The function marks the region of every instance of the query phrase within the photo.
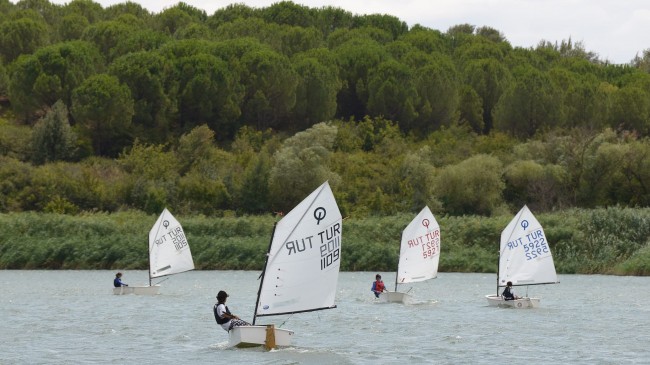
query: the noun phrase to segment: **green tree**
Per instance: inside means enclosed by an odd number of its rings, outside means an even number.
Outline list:
[[[212,148],[215,148],[214,143],[215,134],[207,125],[201,125],[193,129],[188,133],[181,136],[178,147],[176,151],[178,156],[177,158],[179,162],[179,173],[183,174],[191,169],[192,166],[197,164],[200,161],[210,156]]]
[[[503,93],[509,87],[510,73],[497,59],[479,59],[468,62],[463,72],[467,84],[471,86],[479,95],[483,104],[482,109],[483,111],[484,133],[488,133],[492,130],[493,124],[493,117],[492,115],[493,109]]]
[[[306,6],[301,5],[288,1],[280,1],[260,10],[259,16],[267,22],[293,26],[297,26],[305,28],[312,26],[314,23],[314,10]]]
[[[39,164],[60,160],[67,160],[74,156],[76,149],[76,136],[71,127],[68,120],[68,109],[62,101],[57,101],[49,112],[42,119],[38,121],[34,127],[32,135],[32,161]]]
[[[220,210],[224,210],[231,206],[231,197],[225,185],[222,180],[213,178],[204,174],[197,170],[193,170],[181,177],[178,182],[178,197],[179,203],[187,212],[204,214],[210,216],[215,216]]]
[[[436,196],[435,183],[436,169],[430,162],[429,156],[431,153],[430,147],[426,146],[418,150],[407,154],[406,155],[397,170],[398,176],[393,177],[396,181],[400,181],[399,190],[402,196],[401,200],[405,203],[400,210],[415,212],[425,206],[429,206],[434,212],[442,210],[442,205]]]
[[[564,111],[563,118],[566,122],[560,125],[578,126],[598,130],[605,126],[603,116],[598,116],[598,109],[597,105],[600,101],[597,94],[598,82],[597,78],[592,74],[583,76],[569,71],[563,68],[554,68],[549,71],[549,76],[557,93],[561,95],[561,105],[557,108]]]
[[[517,72],[516,80],[511,87],[505,91],[494,110],[495,128],[501,131],[509,132],[520,137],[529,137],[535,134],[540,129],[556,127],[562,116],[561,103],[561,95],[554,87],[547,74],[539,71],[529,66],[525,66]]]
[[[62,100],[66,105],[70,105],[72,91],[77,87],[88,77],[96,73],[101,67],[101,56],[90,43],[78,41],[73,41],[58,44],[39,49],[34,55],[19,58],[13,65],[9,85],[9,95],[12,102],[12,108],[26,119],[41,111],[46,110],[58,100]]]
[[[354,17],[352,13],[341,8],[330,6],[324,6],[316,11],[314,23],[322,34],[326,37],[331,33],[337,29],[348,29],[352,27]]]
[[[96,23],[103,20],[104,16],[102,6],[98,3],[91,0],[73,0],[68,3],[62,8],[63,12],[67,14],[71,14],[75,13],[83,16],[92,24]]]
[[[146,142],[161,142],[166,140],[171,128],[172,119],[175,112],[175,103],[168,94],[167,85],[170,78],[173,71],[172,59],[165,58],[157,52],[138,52],[130,53],[115,60],[108,69],[109,74],[116,76],[122,84],[126,84],[131,92],[131,97],[134,103],[133,127],[135,136]]]
[[[270,127],[278,127],[280,122],[289,116],[296,102],[296,89],[298,82],[298,76],[287,58],[275,52],[266,50],[246,52],[241,59],[243,69],[241,81],[245,88],[242,110],[242,117],[245,124],[254,126],[261,130]]]
[[[108,6],[104,10],[105,17],[109,20],[112,19],[117,18],[121,15],[126,14],[130,14],[134,16],[139,19],[148,20],[152,18],[152,14],[141,5],[137,3],[130,1],[120,3]]]
[[[648,91],[636,86],[627,86],[618,90],[613,96],[612,103],[612,107],[610,115],[612,128],[622,128],[636,131],[645,136],[650,135],[650,89]]]
[[[353,116],[356,120],[362,119],[367,113],[369,71],[377,66],[387,59],[388,55],[385,49],[375,41],[366,39],[353,39],[338,46],[334,51],[337,57],[343,86],[337,97],[337,101],[338,107],[337,116],[346,119]]]
[[[174,153],[164,151],[162,145],[144,145],[136,142],[131,149],[121,154],[118,161],[123,168],[129,175],[125,193],[129,204],[150,214],[158,213],[173,202],[177,189],[177,184],[180,177],[178,173],[178,162]]]
[[[480,133],[484,130],[484,126],[482,108],[482,102],[479,95],[474,89],[467,85],[460,86],[459,97],[459,125],[467,125],[470,129],[476,133]]]
[[[505,199],[512,207],[519,207],[526,204],[533,210],[547,211],[557,208],[563,208],[567,204],[566,195],[568,188],[569,175],[564,167],[557,165],[543,165],[531,160],[518,160],[507,166],[504,172],[505,187],[504,194]]]
[[[94,151],[97,155],[116,156],[123,147],[130,143],[130,137],[129,132],[131,124],[131,119],[134,114],[134,107],[130,92],[127,86],[120,83],[116,77],[105,74],[99,74],[86,79],[73,93],[71,111],[83,134],[87,136],[92,142]]]
[[[237,195],[238,209],[245,213],[254,214],[261,214],[269,211],[269,202],[270,198],[269,185],[269,180],[271,168],[271,159],[267,152],[264,151],[255,155],[250,161],[243,172],[242,183]]]
[[[399,40],[414,46],[417,49],[427,54],[443,54],[447,53],[447,42],[440,32],[436,30],[434,30],[420,26],[414,26],[409,32],[402,35]]]
[[[386,14],[369,14],[367,15],[357,16],[353,17],[354,27],[370,27],[383,30],[390,34],[393,40],[408,32],[408,26],[405,22],[394,16]]]
[[[0,96],[4,96],[6,97],[8,93],[9,83],[9,77],[7,71],[7,69],[1,61],[0,62]]]
[[[213,30],[215,30],[225,23],[228,23],[238,19],[248,19],[256,16],[256,14],[260,11],[251,7],[241,3],[234,3],[218,9],[210,16],[208,18],[206,22],[209,27]]]
[[[117,51],[120,44],[130,37],[132,33],[136,30],[133,26],[113,20],[114,21],[105,21],[93,24],[85,29],[82,35],[83,40],[93,43],[100,51],[109,63],[121,55]]]
[[[7,63],[14,61],[18,56],[30,54],[45,45],[48,41],[48,29],[46,24],[29,18],[20,18],[22,19],[11,20],[0,23],[0,57]]]
[[[412,123],[418,116],[415,108],[419,101],[411,70],[405,65],[393,60],[389,60],[379,65],[376,69],[372,70],[368,78],[368,103],[367,107],[370,115],[385,118],[399,122],[404,130],[419,129]]]
[[[90,24],[87,18],[80,14],[74,13],[66,16],[62,18],[59,28],[58,32],[60,38],[64,41],[68,41],[80,39],[84,31]]]
[[[31,183],[33,167],[28,163],[22,162],[17,159],[2,154],[0,157],[0,212],[17,212],[30,209],[29,203],[33,198],[26,189]]]
[[[293,111],[296,122],[294,128],[299,129],[307,128],[316,123],[329,120],[334,117],[336,110],[336,96],[341,87],[341,82],[338,76],[338,69],[333,55],[326,49],[316,49],[296,55],[293,60],[294,66],[299,76],[300,76],[296,92],[296,104]]]
[[[177,7],[166,8],[160,13],[153,17],[158,25],[158,29],[168,35],[173,35],[177,30],[182,28],[190,24],[193,20],[191,15],[176,6]]]
[[[154,51],[171,41],[170,37],[160,32],[149,29],[133,29],[133,31],[124,39],[113,47],[113,53],[116,57],[127,55],[131,53]]]
[[[436,179],[436,191],[446,212],[453,215],[475,214],[488,215],[498,212],[503,203],[502,194],[505,186],[501,177],[502,169],[502,164],[497,158],[486,155],[475,155],[455,165],[449,165],[441,169]]]
[[[449,58],[441,54],[437,54],[433,59],[431,63],[416,70],[414,74],[415,85],[419,96],[419,102],[417,106],[418,116],[417,125],[417,129],[427,132],[434,130],[442,126],[447,126],[456,119],[456,112],[459,106],[459,89],[460,87],[456,70],[453,64]]]
[[[230,70],[226,62],[212,55],[206,54],[198,54],[178,59],[176,66],[178,70],[177,77],[179,84],[178,108],[181,126],[185,131],[198,124],[206,123],[211,129],[219,132],[218,139],[232,139],[238,127],[237,122],[241,114],[240,106],[243,96],[243,91],[238,82],[238,76]]]
[[[329,179],[334,186],[338,181],[338,176],[330,170],[328,164],[336,134],[336,127],[324,123],[320,123],[307,130],[296,134],[284,142],[282,148],[276,152],[273,158],[274,162],[269,178],[269,187],[272,207],[275,211],[288,212],[314,189]]]

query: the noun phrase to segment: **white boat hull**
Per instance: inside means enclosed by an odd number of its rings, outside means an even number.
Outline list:
[[[384,292],[380,294],[379,298],[381,301],[393,303],[400,303],[409,304],[413,302],[413,297],[410,295],[406,293],[398,292]]]
[[[257,325],[253,326],[241,326],[235,327],[229,331],[229,347],[237,347],[241,348],[262,346],[266,345],[267,330],[267,326],[262,326]],[[294,331],[286,329],[274,328],[275,344],[276,347],[286,347],[291,345]]]
[[[498,307],[510,307],[520,309],[531,308],[535,308],[539,307],[540,298],[536,298],[524,297],[519,299],[513,300],[505,300],[502,296],[492,295],[485,295],[489,306]]]
[[[160,285],[154,285],[152,286],[129,286],[117,287],[113,288],[113,294],[116,295],[134,294],[137,295],[156,295],[159,293]]]

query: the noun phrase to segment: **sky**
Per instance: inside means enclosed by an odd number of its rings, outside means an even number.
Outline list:
[[[542,40],[554,43],[570,39],[575,43],[580,41],[585,49],[598,55],[599,59],[618,64],[629,63],[637,55],[642,56],[644,50],[650,50],[650,1],[646,0],[293,0],[294,3],[316,8],[331,6],[344,9],[354,14],[390,14],[412,26],[417,24],[444,32],[454,25],[467,24],[492,27],[502,33],[512,46],[528,48],[537,46]],[[280,0],[184,0],[188,4],[205,11],[208,15],[233,3],[240,3],[255,8],[268,7]],[[177,4],[180,0],[130,0],[155,13]],[[93,0],[105,7],[126,1],[124,0]],[[65,0],[49,0],[53,3],[64,4],[70,2]]]

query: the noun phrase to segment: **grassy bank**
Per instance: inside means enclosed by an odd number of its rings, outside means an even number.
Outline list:
[[[122,212],[113,214],[98,213],[75,216],[52,214],[22,213],[0,214],[0,269],[144,269],[148,267],[147,249],[148,233],[157,217],[138,212]],[[650,209],[609,208],[589,210],[577,209],[536,215],[544,228],[554,256],[558,273],[637,275],[650,275]],[[200,216],[177,216],[183,227],[190,243],[197,269],[224,270],[230,269],[261,270],[275,218],[270,216],[229,217],[219,218]],[[441,248],[440,271],[467,272],[495,272],[500,233],[513,216],[485,217],[465,216],[461,217],[436,217],[440,225],[442,241]],[[345,220],[343,227],[342,271],[396,271],[401,232],[414,215],[400,214],[394,216],[357,219],[351,217]]]

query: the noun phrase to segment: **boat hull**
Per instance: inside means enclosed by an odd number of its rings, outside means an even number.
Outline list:
[[[384,292],[380,294],[379,299],[380,300],[384,302],[409,304],[413,302],[413,297],[410,295],[406,293],[398,292]]]
[[[143,295],[149,295],[151,296],[159,294],[160,285],[155,285],[151,286],[126,286],[113,288],[113,295],[124,295],[128,294]]]
[[[519,299],[506,301],[502,296],[492,295],[485,295],[489,306],[496,307],[501,307],[521,309],[530,308],[535,308],[539,307],[540,298],[536,298],[524,297]]]
[[[267,326],[240,326],[232,328],[229,332],[229,341],[228,346],[241,348],[262,346],[266,345],[267,330]],[[286,347],[291,345],[294,331],[286,329],[274,328],[275,343],[275,347]]]

